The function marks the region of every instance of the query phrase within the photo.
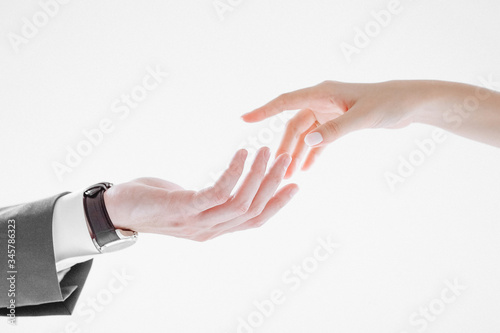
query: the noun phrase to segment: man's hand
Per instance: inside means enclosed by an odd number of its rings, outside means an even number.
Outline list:
[[[185,190],[181,187],[165,180],[154,178],[141,178],[125,183],[116,185],[106,191],[104,195],[105,203],[111,220],[116,228],[127,229],[135,231],[161,234],[201,241],[205,241],[226,233],[258,227],[279,211],[293,196],[298,190],[297,184],[289,184],[277,191],[279,185],[291,160],[290,155],[286,154],[279,156],[266,176],[266,168],[270,155],[269,148],[262,148],[258,152],[251,168],[239,189],[232,195],[233,190],[242,174],[247,154],[246,150],[241,150],[236,153],[228,168],[214,185],[199,191]]]

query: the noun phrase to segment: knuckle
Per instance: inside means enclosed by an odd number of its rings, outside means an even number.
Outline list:
[[[259,219],[257,220],[252,223],[252,227],[254,228],[258,228],[264,225],[266,221],[265,219]]]
[[[252,207],[250,207],[246,214],[247,215],[250,217],[255,217],[261,214],[264,208],[264,206],[260,204],[256,204],[258,205],[252,205]]]
[[[243,202],[238,202],[235,204],[235,208],[238,213],[240,214],[244,214],[248,212],[250,208],[251,204],[251,202],[245,201]]]
[[[268,176],[269,178],[270,183],[274,185],[280,184],[282,180],[282,175],[273,173]]]
[[[217,187],[214,191],[214,197],[217,204],[221,204],[225,202],[229,199],[229,194],[225,191],[221,189],[217,189]]]
[[[259,162],[255,161],[250,168],[250,169],[252,173],[253,174],[258,177],[263,177],[265,173],[266,169],[266,161],[264,160],[260,160]]]
[[[205,242],[211,239],[211,236],[209,235],[200,235],[193,237],[192,240],[199,242]]]
[[[336,81],[330,80],[325,80],[323,81],[319,84],[317,85],[319,86],[327,88],[329,88],[335,85],[336,83]]]
[[[280,95],[276,98],[276,103],[279,108],[284,109],[286,106],[286,101],[289,97],[289,93],[284,93]]]
[[[231,178],[236,176],[240,173],[241,165],[242,164],[235,163],[231,163],[231,164],[227,170],[226,171],[221,177],[220,180],[222,184],[229,183],[231,180]]]
[[[262,179],[265,175],[266,169],[266,164],[267,163],[263,162],[258,165],[253,165],[251,169],[252,171],[258,179]]]
[[[301,133],[298,133],[300,128],[299,129],[300,124],[297,118],[293,118],[289,120],[286,125],[286,130],[290,132],[296,134],[294,135],[298,135]]]
[[[201,191],[194,194],[193,195],[191,203],[189,208],[185,208],[182,215],[186,217],[193,214],[193,211],[200,211],[205,209],[205,207],[210,200],[210,198],[208,194],[204,191]],[[166,209],[168,208],[167,206]]]
[[[335,122],[333,121],[331,121],[324,124],[324,128],[328,135],[334,138],[338,137],[340,134],[340,129],[339,125]]]

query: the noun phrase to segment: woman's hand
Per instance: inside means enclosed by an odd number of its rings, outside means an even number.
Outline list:
[[[291,160],[288,154],[280,155],[266,176],[266,167],[270,153],[269,148],[261,148],[257,154],[254,163],[239,189],[232,195],[232,191],[242,174],[247,154],[245,150],[238,151],[231,162],[228,168],[214,185],[200,191],[190,191],[165,180],[154,178],[142,178],[113,186],[105,192],[104,197],[109,216],[116,228],[126,229],[135,231],[161,234],[201,241],[205,241],[223,234],[260,226],[276,213],[291,199],[298,189],[297,184],[289,184],[277,191],[280,183]]]
[[[369,128],[402,128],[413,122],[421,122],[437,126],[476,140],[500,146],[500,104],[499,94],[489,90],[463,84],[439,81],[393,81],[369,84],[346,83],[331,81],[326,81],[315,86],[284,94],[257,109],[242,116],[246,122],[257,122],[287,110],[301,109],[288,123],[277,154],[290,153],[293,159],[284,178],[289,178],[299,166],[300,162],[307,153],[302,169],[308,169],[326,145],[353,131]],[[477,112],[466,114],[464,110],[453,108],[457,104],[463,104],[465,99],[475,97],[478,101]]]

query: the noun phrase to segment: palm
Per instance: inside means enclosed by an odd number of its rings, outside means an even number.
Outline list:
[[[114,187],[116,194],[119,198],[120,206],[119,214],[117,218],[121,221],[127,221],[126,223],[131,229],[144,232],[167,233],[171,233],[172,224],[185,220],[195,209],[188,204],[188,199],[193,195],[194,191],[188,191],[176,184],[168,181],[156,178],[140,178],[130,182],[117,185]],[[164,212],[169,212],[169,214],[164,214]]]
[[[247,151],[241,150],[236,154],[228,168],[213,186],[197,191],[186,190],[174,183],[156,178],[142,178],[114,186],[105,192],[105,202],[111,219],[116,228],[128,229],[140,232],[156,233],[203,241],[225,233],[259,226],[277,212],[291,197],[297,189],[295,184],[288,185],[276,192],[285,170],[290,162],[290,156],[285,155],[277,160],[266,176],[265,172],[269,153],[268,148],[260,150],[249,173],[238,190],[231,196],[232,191],[242,174]]]

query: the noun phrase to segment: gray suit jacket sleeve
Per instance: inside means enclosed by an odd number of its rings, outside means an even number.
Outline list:
[[[4,208],[0,208],[0,315],[7,316],[10,311],[9,307],[11,299],[15,299],[15,316],[68,315],[72,313],[91,267],[92,260],[74,265],[59,284],[57,276],[53,246],[52,227],[53,210],[56,200],[67,193],[63,193],[52,197],[29,203]],[[11,285],[7,279],[11,274],[6,273],[12,270],[8,265],[8,238],[8,220],[15,220],[15,281],[15,298],[8,295]]]

